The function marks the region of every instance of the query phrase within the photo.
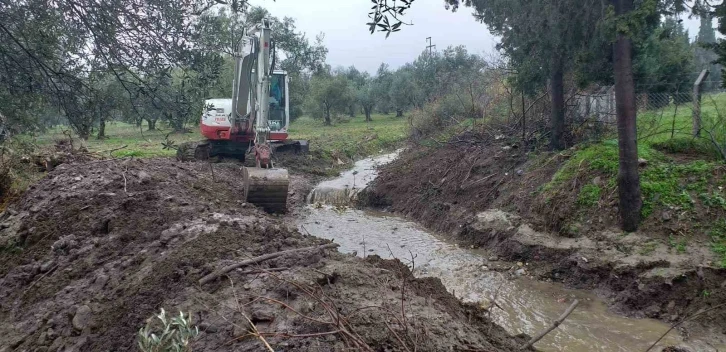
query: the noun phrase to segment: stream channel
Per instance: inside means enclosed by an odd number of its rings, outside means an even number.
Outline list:
[[[559,283],[544,282],[524,276],[512,279],[508,273],[490,270],[489,266],[506,264],[493,261],[484,251],[462,248],[410,221],[388,213],[346,207],[360,190],[376,177],[376,168],[395,159],[398,154],[392,153],[356,162],[354,168],[343,173],[338,178],[320,183],[308,197],[308,205],[296,224],[304,232],[309,232],[340,244],[339,251],[346,253],[355,253],[360,257],[375,254],[385,258],[398,258],[409,265],[414,255],[414,274],[418,277],[432,276],[440,279],[449,292],[466,302],[474,302],[490,308],[492,319],[512,334],[526,333],[532,336],[545,329],[564,312],[574,299],[580,299],[580,305],[559,327],[534,345],[541,351],[644,351],[669,328],[667,324],[656,320],[628,318],[609,311],[605,302],[590,291],[568,289]],[[685,342],[674,329],[651,351],[659,351],[665,346],[679,346],[694,351],[716,351],[705,337],[692,336]],[[496,296],[496,302],[502,309],[492,306],[491,299]]]

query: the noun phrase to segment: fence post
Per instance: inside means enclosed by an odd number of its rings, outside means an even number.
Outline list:
[[[701,89],[705,80],[709,74],[709,70],[707,69],[702,70],[694,84],[693,89],[693,111],[692,115],[693,125],[693,136],[696,137],[700,136],[701,126]]]

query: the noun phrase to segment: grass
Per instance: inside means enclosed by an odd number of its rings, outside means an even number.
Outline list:
[[[301,117],[292,123],[289,131],[292,139],[305,139],[310,141],[310,148],[311,152],[319,151],[324,158],[337,159],[355,159],[383,152],[400,146],[402,141],[408,136],[406,118],[396,118],[391,115],[373,114],[371,122],[366,122],[362,115],[351,119],[347,122],[340,122],[332,126],[324,126],[321,120],[317,120],[307,117]]]
[[[690,101],[686,103],[677,105],[672,103],[664,107],[651,110],[639,111],[638,116],[639,140],[645,140],[649,143],[661,143],[676,137],[690,137],[692,133],[692,121],[693,105]],[[702,95],[701,110],[702,127],[713,131],[718,139],[722,141],[726,139],[726,130],[721,126],[717,126],[719,123],[719,116],[726,116],[726,93],[717,93]]]
[[[395,148],[407,135],[405,119],[395,118],[391,115],[372,115],[373,121],[366,124],[362,114],[348,122],[336,124],[332,126],[324,126],[321,120],[317,120],[307,117],[302,117],[291,123],[290,134],[291,139],[306,139],[310,141],[311,151],[320,151],[325,158],[355,159]],[[141,158],[174,156],[177,152],[172,149],[163,149],[162,142],[168,137],[177,144],[192,141],[203,140],[197,126],[190,126],[191,133],[170,133],[171,130],[158,123],[158,131],[147,131],[145,123],[141,128],[122,122],[112,122],[107,124],[106,131],[108,138],[100,140],[93,137],[84,143],[89,151],[108,155],[110,150],[126,147],[109,153],[115,157],[137,157]],[[49,130],[45,133],[36,137],[24,137],[33,139],[40,146],[52,146],[57,140],[68,139],[68,126],[60,126]],[[82,143],[78,138],[74,138],[74,145],[78,146]]]
[[[712,248],[720,257],[720,267],[726,269],[726,220],[720,218],[714,225],[708,233],[711,238],[711,244]]]
[[[107,138],[100,140],[94,137],[89,138],[88,141],[83,142],[90,152],[100,152],[108,156],[108,151],[126,146],[125,148],[110,152],[115,157],[163,157],[174,156],[177,152],[172,149],[163,149],[162,144],[167,135],[177,144],[190,141],[197,141],[203,139],[197,128],[191,127],[191,133],[174,133],[169,129],[160,124],[157,124],[158,131],[148,131],[145,123],[139,128],[134,125],[120,122],[107,123],[106,130]],[[65,126],[58,126],[34,138],[38,146],[52,146],[57,140],[68,139],[69,128]],[[82,142],[74,136],[74,146],[80,146]]]
[[[593,184],[588,184],[583,186],[579,193],[578,198],[577,204],[581,206],[589,207],[597,205],[597,204],[600,199],[602,191],[601,187],[597,185]]]

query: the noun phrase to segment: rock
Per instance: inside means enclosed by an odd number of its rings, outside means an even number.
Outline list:
[[[663,211],[661,217],[663,221],[668,221],[672,219],[672,216],[670,212],[668,211]]]
[[[515,271],[515,275],[520,276],[522,276],[526,274],[526,270],[524,268],[520,268]]]
[[[253,312],[251,316],[251,321],[255,324],[259,323],[260,322],[270,322],[274,320],[274,315],[271,313],[267,311],[262,310],[258,310],[258,311]]]
[[[484,271],[488,271],[489,269],[486,265],[482,265],[484,266],[481,266],[481,270]]]
[[[55,265],[55,261],[54,260],[50,260],[48,261],[47,261],[40,266],[40,272],[44,273],[49,271]]]
[[[75,177],[74,180],[77,181],[81,181],[82,179],[82,177],[78,176],[79,177]]]
[[[146,172],[142,170],[142,171],[139,172],[137,176],[141,184],[148,184],[151,180],[151,176]]]
[[[647,160],[643,158],[639,158],[638,161],[639,166],[642,167],[646,167],[648,164],[648,160]]]
[[[592,183],[597,186],[600,186],[602,182],[601,177],[599,176],[595,176],[597,177],[593,178]]]
[[[42,346],[46,344],[47,340],[47,334],[46,332],[42,332],[39,337],[37,341],[37,344],[40,346]]]
[[[59,337],[54,340],[48,349],[49,351],[53,351],[54,352],[60,350],[63,346],[64,345],[64,341],[62,337]]]
[[[77,330],[82,331],[93,326],[93,313],[88,305],[83,305],[78,307],[72,321],[73,328]]]
[[[516,262],[517,266],[521,267],[525,265],[524,264],[523,262],[517,262],[517,264]]]
[[[95,278],[93,282],[92,287],[97,290],[101,290],[106,284],[109,280],[108,276],[102,273],[99,273]]]
[[[499,260],[498,256],[492,256],[487,260],[492,261],[494,261],[495,262]]]
[[[45,332],[48,339],[49,340],[54,340],[58,337],[58,333],[56,333],[54,329],[50,328],[48,328]]]
[[[516,171],[516,174],[519,176],[523,175],[523,170],[520,169]]]
[[[668,303],[667,308],[668,310],[672,310],[675,306],[675,301],[672,300]]]

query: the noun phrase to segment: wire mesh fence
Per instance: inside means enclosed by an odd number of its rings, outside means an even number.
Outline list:
[[[650,143],[664,143],[674,140],[690,139],[692,143],[699,143],[715,152],[721,157],[726,158],[726,91],[713,89],[696,97],[693,92],[671,91],[646,91],[637,93],[636,97],[638,140],[646,140]],[[600,139],[615,135],[616,113],[615,96],[613,87],[606,87],[587,94],[576,94],[568,105],[569,116],[573,129],[573,133],[588,133],[592,138]],[[694,128],[694,119],[700,116],[700,123]],[[577,128],[584,125],[588,128]]]

